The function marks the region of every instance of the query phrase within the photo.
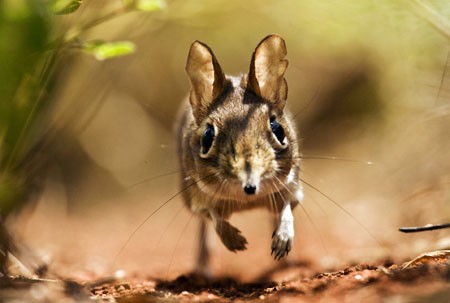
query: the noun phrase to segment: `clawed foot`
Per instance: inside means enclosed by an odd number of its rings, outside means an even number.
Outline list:
[[[276,260],[279,260],[288,255],[288,254],[291,249],[293,241],[294,235],[294,228],[293,217],[290,205],[288,202],[285,206],[281,214],[280,220],[278,226],[275,230],[272,235],[272,243],[271,248],[272,250],[271,255],[273,255]]]
[[[232,252],[241,251],[246,249],[247,242],[246,238],[241,235],[241,231],[226,221],[222,220],[216,226],[216,231],[225,246]]]
[[[287,234],[283,233],[279,233],[276,229],[273,233],[272,237],[271,254],[272,255],[274,256],[275,260],[279,260],[286,256],[287,256],[291,249],[292,245],[293,237],[289,237]]]

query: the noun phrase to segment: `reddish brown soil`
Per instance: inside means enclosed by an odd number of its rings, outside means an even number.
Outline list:
[[[323,233],[324,241],[336,257],[325,267],[321,261],[323,257],[317,246],[313,233],[301,225],[300,239],[294,248],[289,262],[276,262],[270,259],[270,254],[263,249],[270,247],[269,226],[264,226],[263,213],[254,213],[237,217],[235,222],[251,240],[252,248],[235,255],[219,245],[213,246],[212,271],[219,276],[215,279],[208,279],[188,273],[194,263],[197,225],[189,223],[190,217],[175,216],[179,222],[176,228],[169,229],[164,221],[172,221],[177,210],[175,206],[160,215],[161,222],[155,221],[131,243],[116,266],[95,268],[98,263],[112,260],[131,231],[121,225],[101,224],[88,224],[76,217],[77,237],[69,237],[67,231],[61,238],[66,241],[57,242],[62,252],[54,252],[56,262],[50,264],[47,276],[52,280],[19,278],[13,279],[0,279],[0,302],[14,303],[21,302],[62,302],[66,303],[79,302],[235,302],[374,302],[394,303],[450,302],[450,254],[447,250],[440,254],[431,254],[405,266],[412,257],[405,257],[404,247],[413,250],[419,240],[431,239],[425,242],[428,249],[438,239],[444,239],[445,234],[407,235],[396,235],[391,248],[377,260],[377,246],[371,246],[360,240],[355,228],[345,228],[352,231],[350,239],[347,232],[338,240],[332,237],[332,232]],[[31,240],[44,247],[46,237],[53,239],[50,232],[44,233],[46,224],[41,224],[38,229],[34,227]],[[373,256],[364,257],[367,263],[353,262],[362,252],[358,245],[372,252]],[[108,274],[119,268],[128,273],[123,279],[108,278]],[[253,223],[251,215],[259,219],[258,224],[243,224],[245,220]],[[108,226],[105,234],[97,233],[97,228]],[[108,234],[119,234],[120,228],[126,236],[108,237]],[[159,242],[159,238],[168,241],[168,245]],[[339,220],[340,226],[345,225],[346,220]],[[336,230],[325,227],[327,231]],[[164,231],[158,233],[158,227]],[[55,225],[56,219],[50,222]],[[306,220],[298,220],[301,224]],[[135,267],[127,265],[135,263]]]
[[[192,274],[180,276],[173,280],[168,281],[151,278],[127,277],[120,280],[106,278],[92,282],[84,283],[76,281],[54,280],[28,280],[24,278],[1,280],[0,294],[3,299],[23,297],[31,299],[34,292],[46,294],[43,301],[37,297],[29,302],[57,302],[64,298],[65,302],[152,302],[303,302],[450,302],[450,274],[449,251],[443,254],[431,255],[414,260],[410,263],[397,264],[387,261],[380,265],[362,264],[331,272],[313,273],[305,279],[305,273],[311,272],[310,265],[305,263],[286,264],[268,272],[253,282],[243,283],[229,277],[209,279]]]
[[[325,302],[329,301],[338,302],[378,302],[383,301],[392,302],[387,298],[404,297],[403,302],[409,302],[415,298],[415,302],[450,302],[450,264],[445,256],[436,256],[420,259],[406,267],[394,264],[388,261],[381,265],[362,264],[346,268],[338,271],[313,274],[308,278],[301,278],[300,272],[307,270],[307,265],[301,264],[280,268],[271,272],[268,277],[261,277],[258,282],[246,283],[240,283],[234,279],[226,277],[210,280],[194,275],[183,275],[171,281],[161,281],[154,279],[134,279],[94,286],[89,289],[94,298],[105,299],[113,297],[119,302],[226,302],[230,300],[252,302]],[[278,282],[269,278],[276,275],[281,276],[290,276],[295,278]]]
[[[448,302],[450,298],[450,268],[449,263],[434,261],[403,269],[394,264],[389,266],[361,264],[333,272],[315,274],[309,278],[296,278],[281,282],[276,282],[269,280],[242,284],[231,278],[222,278],[210,281],[194,275],[181,276],[172,281],[164,281],[137,279],[115,283],[96,286],[91,289],[92,294],[97,298],[105,299],[113,297],[119,302],[226,302],[232,300],[238,302],[330,302],[378,302],[390,297],[420,298],[426,303],[431,296],[438,302]],[[280,270],[303,271],[301,267]]]

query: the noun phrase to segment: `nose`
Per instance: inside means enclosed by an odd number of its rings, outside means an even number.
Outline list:
[[[246,184],[244,187],[244,192],[249,195],[252,195],[256,193],[256,186],[251,184]]]

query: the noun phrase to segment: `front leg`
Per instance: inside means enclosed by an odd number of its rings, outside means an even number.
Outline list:
[[[234,252],[246,249],[247,242],[246,238],[241,235],[241,231],[235,227],[231,225],[228,221],[219,216],[215,210],[211,210],[210,213],[216,232],[220,238],[222,242],[230,251]]]
[[[271,255],[274,255],[275,260],[279,260],[288,255],[288,254],[291,249],[293,241],[294,235],[294,220],[291,207],[291,203],[289,202],[284,205],[275,230],[272,236],[272,243],[271,248],[272,250]]]

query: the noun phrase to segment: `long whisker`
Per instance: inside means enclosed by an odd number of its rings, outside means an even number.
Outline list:
[[[136,227],[128,238],[122,246],[119,251],[116,255],[113,262],[113,265],[115,265],[119,257],[123,252],[125,248],[129,243],[141,227],[160,210],[176,197],[201,181],[217,174],[218,173],[214,173],[207,175],[193,182],[182,189],[175,194],[167,200],[161,204],[152,212]]]
[[[354,216],[346,209],[342,206],[336,201],[322,191],[321,191],[317,188],[303,179],[300,179],[302,183],[303,183],[314,190],[315,191],[319,193],[332,203],[342,211],[349,216],[355,220],[355,222],[365,230],[371,237],[380,247],[384,248],[384,246],[378,240],[371,231]]]
[[[272,180],[272,184],[276,191],[276,192],[281,198],[284,203],[286,203],[286,201],[281,192],[281,190]],[[274,204],[277,217],[277,220],[280,220],[280,210],[278,208],[278,203],[276,203],[276,199],[274,195],[275,204],[274,202]],[[279,179],[275,176],[277,175],[273,176],[277,179]]]
[[[311,216],[310,216],[303,203],[299,203],[300,206],[308,219],[312,225],[316,233],[318,234],[321,245],[325,252],[327,256],[330,256],[330,254],[325,244],[321,233],[319,228],[318,227],[315,223]]]
[[[431,192],[434,192],[442,190],[446,188],[446,186],[450,185],[450,182],[439,182],[441,183],[434,184],[431,186],[424,187],[417,190],[407,197],[401,201],[400,200],[400,204],[403,204],[407,202],[415,199],[427,194]]]
[[[128,188],[132,188],[137,186],[148,182],[156,179],[172,175],[177,174],[182,172],[179,170],[175,171],[174,171],[158,175],[147,178],[138,182],[134,183],[130,185],[128,185]]]
[[[346,162],[360,163],[361,164],[372,165],[375,163],[372,161],[360,160],[349,158],[342,157],[328,156],[313,156],[301,155],[297,158],[304,159],[323,160],[334,160]]]
[[[356,163],[367,165],[373,165],[376,164],[372,161],[361,160],[343,157],[329,156],[322,156],[306,155],[290,156],[292,155],[286,156],[281,155],[277,158],[282,159],[288,159],[315,160],[325,160],[338,161]]]
[[[275,207],[275,200],[274,195],[272,191],[272,189],[269,196],[270,211],[273,213],[274,213]]]
[[[274,177],[277,182],[282,186],[282,188],[286,189],[291,195],[294,195],[291,190],[287,187],[285,183],[283,182],[282,181],[279,177],[275,175]]]
[[[302,168],[302,174],[306,176],[311,177],[313,179],[317,180],[317,182],[321,183],[319,184],[324,184],[324,180],[320,177],[319,177],[314,174],[310,172],[308,171],[310,170],[304,170],[306,169]]]
[[[156,249],[161,241],[168,230],[168,228],[172,225],[175,220],[186,206],[182,205],[177,212],[173,217],[170,222],[168,223],[164,229],[163,233],[162,233],[152,251],[151,255],[153,255]],[[191,198],[193,198],[201,191],[197,188],[195,188],[195,192],[191,195]]]
[[[177,218],[184,208],[183,204],[178,210],[176,214],[175,215],[171,220],[166,226],[160,236],[158,240],[154,246],[152,250],[151,255],[154,255],[156,249],[160,243],[162,239],[166,233],[169,227],[172,225],[176,218]]]
[[[168,275],[170,271],[173,260],[176,252],[182,235],[183,235],[191,221],[194,215],[192,212],[188,220],[184,226],[177,239],[176,244],[171,256],[168,268],[166,272],[166,280],[168,279]]]
[[[181,173],[183,171],[180,169],[161,174],[149,177],[127,186],[128,188],[132,188],[143,184],[151,181],[157,179],[164,177]],[[205,164],[197,163],[195,169],[186,170],[184,171],[186,175],[189,175],[197,171],[201,168],[207,168],[211,167]]]
[[[313,201],[315,206],[319,209],[322,214],[323,214],[328,218],[329,215],[328,214],[325,210],[315,198],[313,195],[308,195],[308,200],[309,200]],[[306,193],[306,188],[305,191]]]
[[[213,203],[215,204],[216,199],[216,195],[219,195],[219,189],[220,191],[220,196],[222,195],[224,191],[224,187],[225,179],[223,179],[218,186],[217,189],[214,193],[211,199],[212,199]],[[222,218],[224,214],[224,207],[222,207],[222,211],[221,216]],[[222,231],[222,226],[221,227],[220,225],[219,230]]]
[[[212,209],[213,208],[214,208],[216,200],[216,198],[219,193],[219,191],[223,190],[223,186],[224,182],[225,179],[223,179],[216,187],[215,191],[214,192],[211,197],[211,201],[213,205]],[[218,229],[221,230],[221,227]],[[221,210],[223,211],[223,209]],[[223,216],[223,212],[222,213]]]
[[[201,231],[198,236],[200,237],[199,242],[198,241],[199,245],[197,248],[194,244],[192,247],[192,254],[195,255],[195,253],[199,254],[206,242],[207,232],[207,230],[208,228],[206,219],[201,215],[198,216],[200,221],[199,224],[204,224],[204,228]],[[194,195],[192,195],[191,200],[198,194],[202,191],[196,187],[196,191]],[[193,250],[196,249],[200,251],[198,251],[194,252]],[[192,217],[195,214],[191,212]]]
[[[279,188],[274,182],[273,184],[275,187],[277,191],[278,195],[280,195],[281,198],[284,203],[286,203],[289,201],[283,196],[281,188]],[[277,208],[277,214],[279,211],[278,206]],[[279,179],[276,176],[274,177],[277,179]]]
[[[299,203],[300,206],[304,212],[306,216],[312,225],[314,229],[319,236],[319,239],[321,243],[322,248],[324,249],[327,255],[329,255],[329,251],[327,249],[325,245],[321,234],[319,229],[310,215],[303,204],[304,203]],[[289,187],[284,183],[276,176],[275,177],[275,178],[280,185],[284,188],[292,195],[294,195],[293,194]]]
[[[279,190],[274,183],[274,182],[275,181],[271,180],[270,186],[274,189],[271,194],[273,203],[272,207],[272,211],[277,215],[277,217],[279,216],[278,203],[277,205],[276,192],[277,194]]]
[[[298,115],[309,108],[311,104],[313,104],[317,99],[320,94],[322,86],[323,86],[324,81],[322,80],[319,84],[314,93],[314,94],[307,104],[301,108],[301,109],[296,112],[293,118],[296,119]]]
[[[218,187],[212,198],[215,204],[216,198],[216,196],[221,197],[222,197],[224,193],[226,188],[225,183],[227,183],[227,181],[224,177],[220,183],[218,186]]]

